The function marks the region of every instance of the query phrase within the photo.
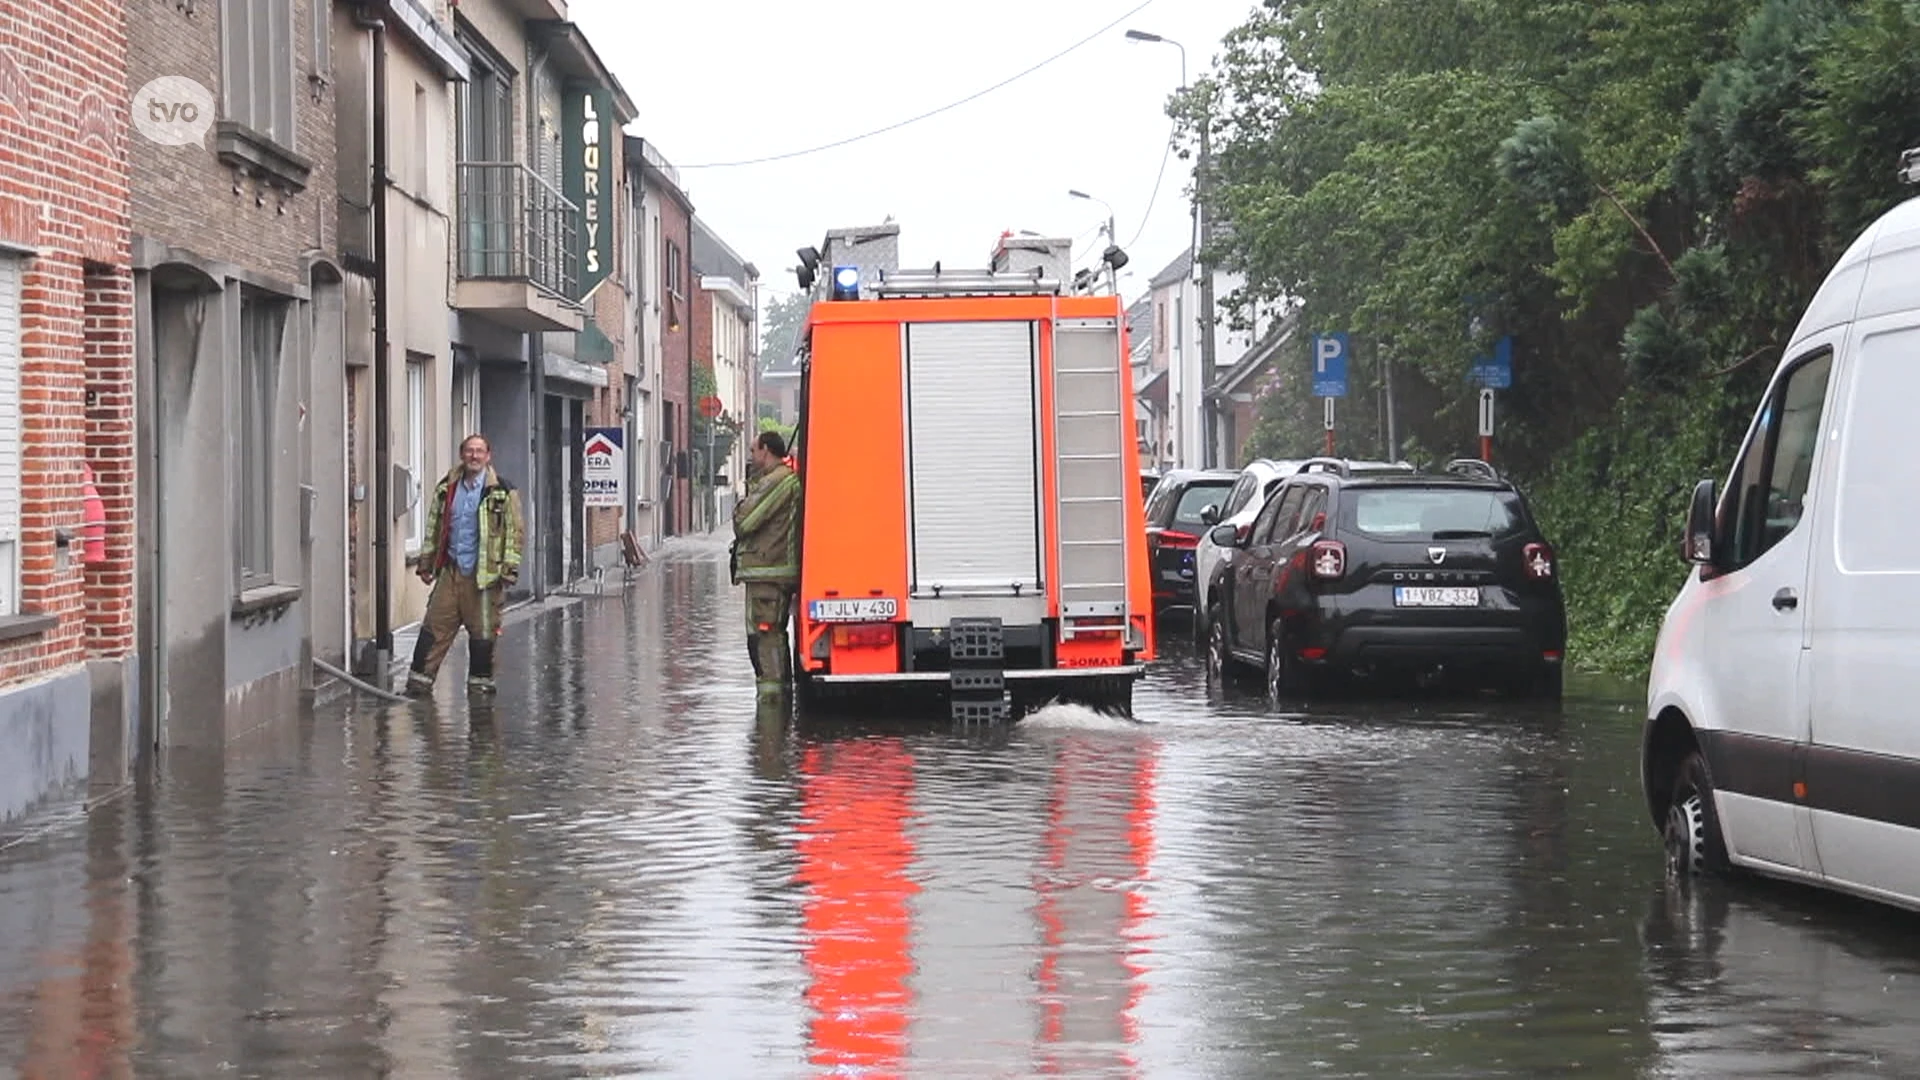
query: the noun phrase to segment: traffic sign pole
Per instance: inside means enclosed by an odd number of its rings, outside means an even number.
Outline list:
[[[1327,457],[1335,456],[1336,435],[1335,430],[1335,399],[1331,397],[1325,397],[1324,404],[1325,449]]]
[[[1491,389],[1481,389],[1479,399],[1479,431],[1481,447],[1480,457],[1482,461],[1490,463],[1492,452],[1492,438],[1494,430],[1494,411],[1495,391]]]

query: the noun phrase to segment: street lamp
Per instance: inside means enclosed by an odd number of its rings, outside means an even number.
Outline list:
[[[1201,310],[1201,367],[1203,384],[1196,389],[1196,394],[1204,394],[1204,380],[1214,369],[1214,315],[1213,274],[1201,263],[1202,209],[1210,151],[1209,124],[1204,117],[1200,129],[1200,138],[1191,211],[1192,233],[1190,244],[1192,268],[1198,278]],[[1185,452],[1186,429],[1183,408],[1186,398],[1184,372],[1169,372],[1174,378],[1173,414],[1175,418],[1178,452],[1176,465],[1188,465]],[[1137,42],[1169,44],[1179,50],[1181,69],[1181,92],[1189,90],[1185,50],[1181,43],[1157,34],[1135,29],[1125,31],[1126,39]],[[1202,462],[1211,466],[1214,457],[1211,437],[1202,449]]]
[[[1110,285],[1114,294],[1118,296],[1117,275],[1119,266],[1124,265],[1125,257],[1119,250],[1117,244],[1115,214],[1111,205],[1100,199],[1082,191],[1070,189],[1067,194],[1071,197],[1097,202],[1108,210],[1109,216],[1104,228],[1110,242],[1103,256],[1103,262],[1108,270]]]

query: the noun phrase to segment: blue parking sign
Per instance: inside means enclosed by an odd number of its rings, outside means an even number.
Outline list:
[[[1349,338],[1345,331],[1327,334],[1316,334],[1312,340],[1312,361],[1313,395],[1321,397],[1345,397],[1348,393],[1348,360],[1350,349]]]
[[[1513,376],[1512,359],[1512,336],[1503,336],[1496,342],[1493,356],[1475,357],[1470,367],[1469,378],[1474,385],[1488,389],[1511,389]]]

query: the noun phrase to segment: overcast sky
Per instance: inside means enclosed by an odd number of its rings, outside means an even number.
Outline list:
[[[1190,242],[1189,163],[1171,155],[1149,211],[1170,128],[1163,105],[1181,81],[1181,50],[1124,39],[1128,27],[1159,34],[1185,46],[1188,79],[1197,79],[1219,52],[1219,40],[1251,11],[1256,0],[1049,0],[972,0],[961,5],[912,0],[840,0],[832,3],[750,0],[729,4],[671,4],[630,0],[571,0],[569,10],[639,108],[639,118],[625,130],[647,139],[676,167],[701,219],[759,269],[768,290],[792,291],[795,248],[819,244],[827,229],[897,220],[905,266],[986,266],[995,240],[1006,229],[1075,238],[1076,267],[1093,264],[1106,208],[1066,195],[1074,187],[1111,203],[1120,242],[1132,257],[1120,287],[1130,300]],[[789,153],[860,135],[965,98],[1060,52],[1117,19],[1121,22],[1063,58],[983,97],[926,120],[838,148],[770,163],[729,167],[697,167]]]

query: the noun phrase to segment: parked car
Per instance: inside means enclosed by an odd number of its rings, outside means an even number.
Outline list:
[[[1219,513],[1218,520],[1208,522],[1208,530],[1200,537],[1195,554],[1195,629],[1197,634],[1204,635],[1211,577],[1217,567],[1234,549],[1213,543],[1212,527],[1223,524],[1234,526],[1241,537],[1249,529],[1271,493],[1298,469],[1298,461],[1277,461],[1263,458],[1254,460],[1242,468]]]
[[[1155,488],[1161,480],[1161,473],[1154,469],[1142,468],[1141,473],[1141,486],[1143,503],[1150,498]]]
[[[1654,824],[1664,832],[1669,868],[1680,878],[1735,867],[1920,909],[1920,632],[1920,510],[1912,497],[1920,478],[1913,446],[1914,410],[1920,399],[1920,198],[1888,210],[1842,254],[1802,316],[1719,495],[1710,479],[1695,490],[1683,537],[1682,555],[1693,567],[1661,626],[1649,679],[1641,781]]]
[[[1519,697],[1560,698],[1567,624],[1554,551],[1542,534],[1521,491],[1481,461],[1457,461],[1439,473],[1357,468],[1343,459],[1312,459],[1280,487],[1243,538],[1235,527],[1223,524],[1212,531],[1214,543],[1234,549],[1233,560],[1217,567],[1210,588],[1208,659],[1210,673],[1228,675],[1245,666],[1263,671],[1275,696],[1309,692],[1331,674],[1437,673],[1495,685]]]
[[[1237,538],[1244,540],[1255,519],[1284,481],[1298,471],[1301,461],[1256,459],[1243,469],[1221,512],[1221,520],[1209,523],[1209,531],[1201,537],[1195,555],[1196,609],[1195,634],[1202,641],[1208,631],[1205,613],[1210,610],[1210,591],[1212,578],[1221,563],[1231,561],[1235,548],[1214,543],[1211,527],[1222,524],[1235,526]],[[1412,472],[1414,467],[1405,463],[1350,462],[1350,470],[1356,472],[1378,470]]]
[[[1190,608],[1194,601],[1194,558],[1200,535],[1206,531],[1210,516],[1215,521],[1238,474],[1225,470],[1175,470],[1166,472],[1146,505],[1147,543],[1151,563],[1155,609]]]

